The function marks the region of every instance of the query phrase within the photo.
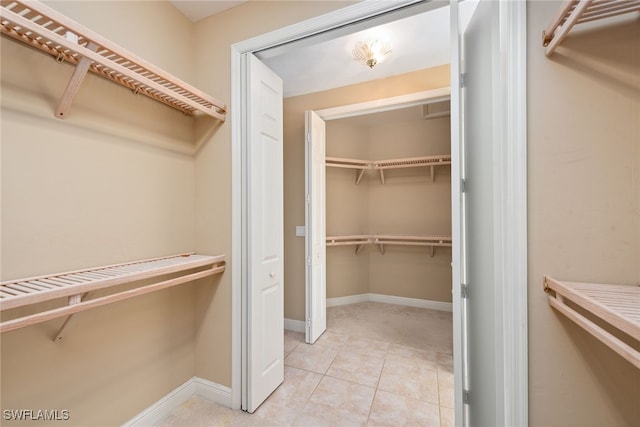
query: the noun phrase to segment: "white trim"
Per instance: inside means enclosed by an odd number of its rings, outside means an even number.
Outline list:
[[[305,333],[306,329],[305,326],[305,322],[300,320],[289,319],[285,318],[284,321],[284,329],[287,330],[297,332]]]
[[[327,298],[327,307],[333,307],[365,302],[373,302],[400,305],[434,310],[452,312],[452,304],[453,303],[395,296],[380,294],[367,293],[365,294],[361,294],[343,297]]]
[[[369,294],[360,294],[354,295],[341,297],[327,298],[326,301],[326,307],[333,307],[358,303],[366,302],[370,302]]]
[[[404,95],[386,98],[365,102],[323,109],[314,111],[324,120],[331,120],[368,114],[405,108],[420,105],[434,103],[450,99],[451,90],[449,86],[441,88]]]
[[[213,402],[217,403],[226,407],[232,407],[232,392],[231,388],[221,385],[209,380],[197,377],[192,378],[194,386],[194,394]]]
[[[231,406],[231,389],[201,378],[193,377],[184,383],[176,388],[123,424],[122,427],[135,427],[152,426],[167,416],[191,397],[197,395],[219,404],[229,407]]]
[[[378,294],[369,294],[370,301],[373,302],[402,305],[433,310],[452,312],[452,303],[420,299]]]
[[[501,356],[503,363],[503,395],[504,401],[502,418],[504,425],[528,426],[528,364],[527,241],[527,116],[526,54],[527,50],[526,31],[526,2],[522,0],[499,2],[500,60],[500,115],[503,119],[496,133],[499,140],[501,161],[496,165],[499,172],[500,223],[495,225],[500,229],[498,243],[500,252],[495,253],[499,256],[498,275],[499,279],[498,292],[501,297],[502,317],[500,337],[502,341]]]

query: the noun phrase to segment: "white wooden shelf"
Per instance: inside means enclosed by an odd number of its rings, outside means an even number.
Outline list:
[[[546,46],[546,55],[550,56],[562,42],[574,26],[578,24],[615,16],[628,13],[640,11],[640,0],[570,0],[564,2],[557,15],[545,30],[543,30],[542,37],[543,46]]]
[[[407,234],[372,234],[370,235],[336,235],[326,236],[326,246],[356,246],[356,255],[367,244],[377,245],[381,254],[385,253],[384,245],[421,246],[430,247],[430,257],[434,256],[436,247],[452,247],[452,237],[448,235]]]
[[[602,342],[635,366],[640,369],[640,351],[625,342],[580,313],[566,303],[569,301],[605,322],[617,330],[629,336],[637,342],[640,342],[640,285],[620,285],[567,282],[544,276],[544,289],[549,295],[549,304],[555,309],[566,316]]]
[[[384,171],[390,169],[425,167],[429,167],[432,181],[435,181],[435,166],[451,165],[451,155],[439,155],[435,156],[413,157],[396,159],[378,160],[367,160],[332,157],[326,157],[326,166],[331,167],[357,169],[356,184],[360,182],[366,170],[375,170],[379,171],[381,184],[385,183]]]
[[[38,1],[9,1],[0,2],[1,33],[55,57],[58,62],[68,62],[77,66],[56,109],[56,117],[63,118],[67,112],[88,70],[116,83],[174,108],[188,115],[195,115],[198,111],[222,121],[226,118],[226,106],[221,102],[92,31]]]
[[[61,298],[68,297],[68,305],[59,308],[45,309],[34,314],[26,315],[0,323],[0,333],[6,332],[65,316],[69,316],[54,339],[59,340],[72,315],[85,310],[152,292],[223,272],[225,268],[225,259],[224,255],[214,256],[199,255],[191,253],[74,271],[8,281],[0,283],[0,311],[29,306],[35,306],[41,303]],[[91,292],[176,273],[182,274],[166,280],[95,298],[88,299]]]

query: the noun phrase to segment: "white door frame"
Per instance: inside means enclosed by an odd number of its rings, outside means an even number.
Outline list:
[[[526,98],[526,2],[522,0],[500,2],[499,44],[500,69],[502,85],[498,101],[500,110],[504,113],[497,134],[501,162],[496,166],[503,179],[500,184],[500,195],[497,208],[502,218],[502,227],[499,231],[499,260],[502,273],[497,284],[498,294],[503,296],[503,323],[499,335],[503,338],[495,352],[504,355],[504,396],[510,399],[504,406],[504,424],[526,426],[528,421],[527,276],[527,215]],[[247,127],[244,95],[246,91],[246,68],[243,64],[243,57],[247,54],[306,37],[344,24],[379,15],[416,1],[389,2],[383,1],[366,1],[241,42],[231,45],[231,96],[232,194],[232,355],[232,408],[240,408],[242,383],[241,368],[246,361],[242,352],[242,295],[247,283],[243,273],[246,269],[246,248],[251,243],[244,240],[243,228],[247,209],[242,203],[246,176],[246,160],[243,148]]]

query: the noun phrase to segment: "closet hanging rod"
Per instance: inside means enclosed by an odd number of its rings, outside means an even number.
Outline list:
[[[99,35],[51,8],[37,1],[3,1],[0,8],[1,32],[6,35],[53,56],[60,62],[65,61],[88,70],[121,85],[179,110],[188,115],[194,115],[198,110],[221,121],[225,121],[226,109],[225,104]],[[74,73],[60,102],[61,108],[56,116],[63,117],[79,85],[84,77],[83,73]]]

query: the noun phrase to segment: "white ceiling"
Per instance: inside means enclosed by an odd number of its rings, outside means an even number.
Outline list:
[[[450,63],[450,34],[449,5],[432,10],[353,33],[334,37],[322,37],[323,41],[308,43],[295,43],[257,53],[258,57],[284,80],[284,97],[295,96],[392,76]],[[379,37],[390,41],[392,52],[386,60],[372,69],[352,59],[352,51],[355,43],[373,37]],[[238,5],[245,1],[194,1],[170,0],[177,8],[194,21]],[[460,2],[461,26],[465,28],[477,5],[477,0]]]
[[[247,0],[228,1],[226,0],[169,0],[173,5],[193,22],[195,22],[199,20],[231,8],[246,2]]]

